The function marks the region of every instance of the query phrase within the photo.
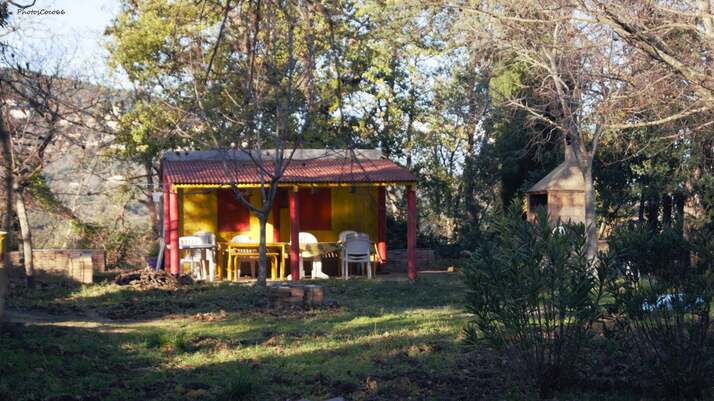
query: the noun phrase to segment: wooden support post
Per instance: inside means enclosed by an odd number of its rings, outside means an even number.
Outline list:
[[[410,185],[407,189],[407,206],[408,210],[407,225],[407,256],[408,278],[413,281],[416,277],[416,201],[416,195],[414,186]]]
[[[170,256],[170,272],[175,275],[180,275],[180,270],[179,237],[178,230],[179,232],[179,216],[178,193],[176,188],[172,188],[169,195],[169,220]]]
[[[298,192],[297,187],[289,191],[289,202],[290,224],[290,238],[291,242],[290,253],[290,258],[291,276],[293,281],[296,281],[300,279],[299,274],[299,258],[300,254],[299,247],[299,207],[300,209]]]
[[[383,186],[379,186],[378,189],[377,209],[378,213],[378,228],[377,249],[379,258],[381,262],[380,268],[383,270],[386,269],[387,257],[386,232],[386,188]]]
[[[163,209],[163,228],[162,239],[164,242],[164,246],[163,267],[166,272],[170,272],[170,210],[170,185],[166,179],[163,184],[163,188],[164,194],[162,201]]]

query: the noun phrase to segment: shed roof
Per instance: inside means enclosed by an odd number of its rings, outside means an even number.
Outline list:
[[[554,191],[584,191],[584,180],[581,172],[575,160],[566,160],[526,191],[528,193]]]
[[[338,151],[318,149],[305,149],[296,151],[280,182],[284,184],[380,183],[416,183],[416,178],[408,169],[401,167],[384,157],[379,150]],[[216,185],[237,184],[260,184],[261,174],[257,164],[252,161],[251,156],[246,152],[238,150],[226,151],[167,152],[162,160],[162,169],[164,177],[174,184],[212,184]],[[269,175],[274,172],[274,150],[262,150],[264,165]],[[254,152],[253,157],[259,155]]]

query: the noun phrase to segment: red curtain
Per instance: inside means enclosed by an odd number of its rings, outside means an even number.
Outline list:
[[[236,196],[233,190],[218,190],[218,228],[219,232],[229,232],[250,231],[250,211]]]
[[[301,231],[318,230],[330,230],[332,227],[331,216],[332,218],[331,205],[331,192],[329,188],[316,188],[312,189],[299,189],[299,200],[300,208],[299,212],[300,224]]]

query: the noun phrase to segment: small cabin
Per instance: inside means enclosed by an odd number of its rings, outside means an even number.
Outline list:
[[[388,187],[401,186],[407,198],[407,226],[409,275],[412,279],[416,273],[416,178],[409,170],[394,163],[376,149],[354,150],[299,149],[295,151],[289,164],[277,185],[277,191],[266,226],[266,242],[274,244],[283,244],[290,248],[290,270],[296,278],[297,257],[300,246],[299,232],[306,232],[315,237],[320,244],[336,244],[341,232],[351,230],[366,234],[376,247],[376,254],[382,266],[386,263],[386,191]],[[218,244],[230,242],[235,236],[245,236],[256,240],[260,238],[260,221],[238,197],[235,191],[240,191],[243,199],[256,207],[262,207],[261,189],[274,168],[275,150],[263,150],[260,159],[264,160],[263,171],[256,162],[258,153],[251,154],[238,150],[216,151],[170,151],[160,160],[163,191],[163,216],[166,269],[173,274],[180,274],[178,238],[198,232],[213,233]]]
[[[573,157],[569,157],[566,151],[566,160],[526,191],[527,211],[527,218],[531,221],[535,219],[538,207],[545,207],[551,220],[559,219],[564,222],[585,223],[585,202],[584,179],[577,163]]]

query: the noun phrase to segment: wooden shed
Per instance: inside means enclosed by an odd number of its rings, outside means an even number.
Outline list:
[[[566,144],[566,151],[565,160],[552,171],[534,185],[526,192],[527,206],[527,218],[531,220],[535,219],[537,207],[546,207],[551,220],[559,219],[564,222],[585,223],[585,202],[584,179],[574,157],[567,151],[568,147]]]

